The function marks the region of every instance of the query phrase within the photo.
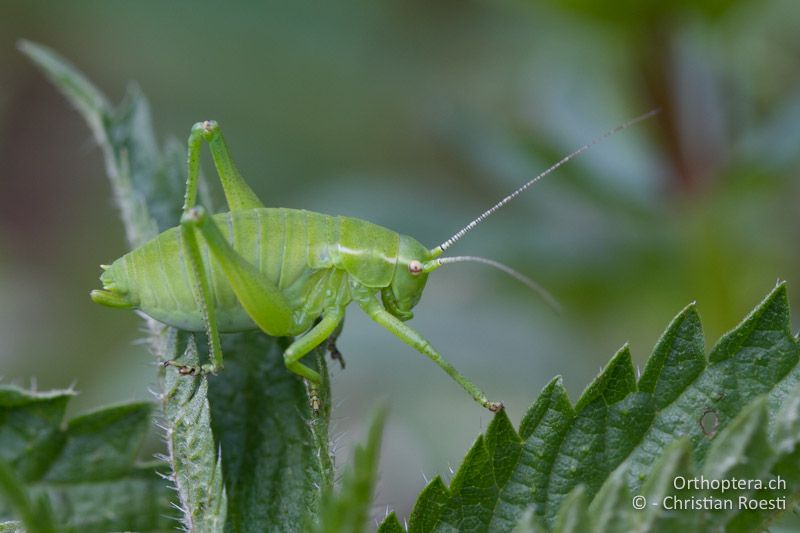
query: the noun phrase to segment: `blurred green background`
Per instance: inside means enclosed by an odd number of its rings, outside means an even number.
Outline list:
[[[454,246],[451,252],[492,257],[535,277],[561,301],[565,311],[557,317],[538,298],[495,271],[476,265],[455,265],[434,273],[412,323],[461,371],[506,405],[515,422],[554,374],[562,374],[574,400],[615,351],[628,341],[639,367],[669,320],[689,302],[697,301],[709,343],[736,324],[780,279],[787,279],[794,308],[800,306],[800,211],[800,2],[715,0],[699,10],[690,2],[551,2],[317,2],[228,4],[183,2],[2,2],[0,14],[0,373],[8,380],[45,389],[78,384],[73,411],[149,395],[155,374],[134,315],[92,305],[87,292],[98,285],[99,266],[124,253],[124,235],[111,201],[100,155],[81,119],[14,47],[22,36],[50,46],[71,60],[115,100],[134,79],[149,97],[159,136],[185,138],[192,123],[209,117],[220,121],[239,167],[266,204],[362,217],[435,246],[494,202],[563,155],[616,124],[653,107],[662,107],[662,115],[612,138],[549,177]],[[426,477],[449,474],[490,417],[440,370],[352,308],[339,345],[349,364],[344,372],[334,368],[335,422],[340,466],[363,435],[373,405],[385,398],[391,406],[376,504],[406,516]]]

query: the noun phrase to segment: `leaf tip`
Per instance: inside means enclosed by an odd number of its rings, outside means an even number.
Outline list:
[[[527,439],[541,421],[551,407],[552,408],[563,413],[566,417],[571,418],[574,414],[574,410],[570,401],[566,390],[563,384],[563,376],[557,375],[543,388],[537,398],[524,415],[520,425],[519,434],[522,439]]]
[[[16,48],[22,52],[24,52],[30,47],[32,43],[28,40],[24,38],[21,38],[17,40],[15,44]]]
[[[22,53],[30,57],[37,53],[43,52],[49,50],[45,46],[25,38],[21,38],[16,41],[15,45],[18,50]]]
[[[591,403],[601,397],[608,404],[616,403],[636,389],[636,378],[629,346],[626,342],[617,352],[592,383],[587,386],[575,405],[575,412],[579,412]]]
[[[47,55],[55,55],[55,52],[43,45],[24,38],[19,38],[15,44],[17,49],[29,58],[35,63],[42,65],[43,57]]]
[[[775,286],[757,307],[756,310],[763,309],[775,305],[782,311],[786,311],[788,320],[788,309],[789,305],[788,300],[787,282],[778,279]]]
[[[730,354],[738,348],[756,329],[767,330],[784,330],[788,332],[790,325],[790,309],[786,282],[779,282],[755,308],[743,318],[741,322],[732,330],[724,334],[711,349],[708,358],[709,363],[715,363],[729,358]]]

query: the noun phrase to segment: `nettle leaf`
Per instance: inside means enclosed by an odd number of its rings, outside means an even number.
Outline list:
[[[672,442],[656,462],[647,480],[636,493],[644,508],[636,509],[625,480],[633,463],[627,460],[615,470],[588,506],[586,501],[574,502],[574,498],[567,498],[559,511],[559,516],[569,513],[584,516],[589,520],[580,529],[570,529],[557,522],[554,531],[644,531],[651,532],[696,531],[761,531],[780,514],[794,507],[800,500],[800,479],[797,475],[800,463],[800,387],[796,387],[782,409],[770,420],[767,395],[759,396],[744,408],[736,418],[714,437],[701,469],[694,466],[694,451],[690,439],[682,438]],[[731,486],[713,487],[711,480],[726,480]],[[581,485],[572,492],[586,490]]]
[[[288,345],[288,339],[274,339],[254,331],[239,335],[223,337],[223,350],[226,355],[224,372],[210,379],[208,395],[211,411],[211,426],[219,442],[228,501],[227,531],[307,531],[302,525],[316,520],[322,493],[333,485],[333,463],[328,448],[328,422],[331,407],[325,362],[326,350],[322,346],[310,354],[325,381],[321,389],[322,412],[315,418],[311,412],[304,382],[285,368],[282,353]]]
[[[222,469],[219,453],[210,425],[210,410],[207,399],[208,387],[208,378],[186,379],[175,372],[168,372],[162,368],[160,379],[163,388],[160,396],[163,420],[159,423],[164,429],[168,452],[164,459],[173,467],[169,478],[176,489],[180,501],[181,519],[187,531],[222,531],[225,522],[227,510],[227,496],[224,489]],[[199,365],[199,356],[193,335],[171,328],[165,328],[160,346],[162,355],[173,354],[180,364]]]
[[[753,493],[759,496],[786,496],[789,509],[800,494],[800,454],[797,447],[800,415],[800,346],[791,333],[786,288],[780,283],[742,323],[718,341],[706,361],[700,321],[693,304],[677,315],[656,345],[638,382],[627,346],[618,352],[573,407],[559,377],[550,382],[524,417],[517,432],[503,411],[495,416],[485,434],[478,437],[448,487],[438,476],[423,490],[409,518],[408,531],[493,531],[553,529],[561,531],[613,530],[628,531],[721,525],[741,530],[758,530],[780,513],[781,509],[742,510],[712,514],[667,512],[659,506],[633,511],[630,498],[639,494],[659,503],[670,491],[675,473],[697,471],[710,478],[744,477],[763,480],[779,473],[788,485],[784,490]],[[391,515],[382,528],[398,528],[397,518]]]
[[[244,334],[223,336],[223,350],[226,355],[224,372],[217,376],[189,379],[164,370],[165,391],[161,397],[170,458],[174,458],[172,478],[184,508],[183,523],[189,531],[258,531],[273,528],[282,531],[303,531],[303,525],[315,519],[321,493],[333,484],[331,454],[319,452],[327,449],[327,422],[331,402],[328,396],[321,396],[324,412],[317,418],[311,416],[305,384],[284,367],[282,354],[287,344],[286,339],[276,340],[254,331]],[[208,353],[204,342],[198,351],[193,335],[169,328],[166,344],[182,364],[196,365]],[[324,348],[313,353],[322,375],[326,376]]]
[[[168,445],[168,457],[184,525],[192,531],[265,530],[297,531],[317,512],[321,493],[333,483],[333,465],[328,446],[328,424],[330,413],[330,396],[323,350],[311,354],[325,380],[319,394],[325,407],[321,415],[312,420],[307,392],[301,380],[286,370],[282,359],[283,341],[253,332],[222,336],[226,370],[214,377],[181,378],[162,368],[159,372],[163,418],[161,422]],[[162,150],[157,144],[147,100],[137,86],[130,86],[124,101],[117,108],[75,68],[48,48],[29,42],[20,42],[20,47],[43,71],[85,118],[103,152],[108,174],[130,246],[135,248],[179,221],[186,178],[186,146],[174,140],[168,141]],[[159,361],[175,360],[189,364],[207,357],[204,340],[147,319],[151,350]],[[203,181],[199,189],[205,205],[210,208]]]
[[[0,491],[5,497],[0,500],[0,519],[20,518],[27,531],[104,531],[115,530],[166,531],[174,527],[167,483],[157,475],[156,469],[166,470],[166,464],[139,463],[136,456],[148,431],[153,405],[149,403],[131,403],[109,407],[77,417],[64,424],[63,417],[67,403],[74,393],[69,390],[44,393],[32,392],[12,386],[1,386],[0,391]]]
[[[46,501],[41,497],[32,502],[30,496],[24,485],[18,478],[13,471],[4,461],[0,460],[0,493],[4,500],[3,506],[12,514],[19,517],[21,521],[3,522],[3,530],[23,531],[23,523],[31,533],[48,533],[56,531],[54,520]]]

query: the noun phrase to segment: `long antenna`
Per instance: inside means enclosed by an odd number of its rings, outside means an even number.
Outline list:
[[[437,256],[447,249],[472,229],[506,204],[518,196],[535,183],[578,155],[611,136],[635,124],[651,117],[660,112],[660,108],[656,108],[615,127],[569,154],[523,185],[494,205],[448,239],[430,251]]]
[[[561,310],[561,306],[551,294],[539,284],[530,278],[508,266],[495,260],[476,256],[456,256],[454,257],[437,258],[425,263],[423,269],[426,272],[430,272],[443,265],[462,262],[475,262],[485,264],[504,272],[522,283],[535,292],[550,306],[559,314]]]

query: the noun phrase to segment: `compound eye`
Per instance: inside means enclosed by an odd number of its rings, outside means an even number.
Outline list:
[[[412,275],[416,275],[420,274],[423,270],[423,266],[421,262],[417,260],[413,260],[409,262],[409,267],[408,265],[409,270]]]

